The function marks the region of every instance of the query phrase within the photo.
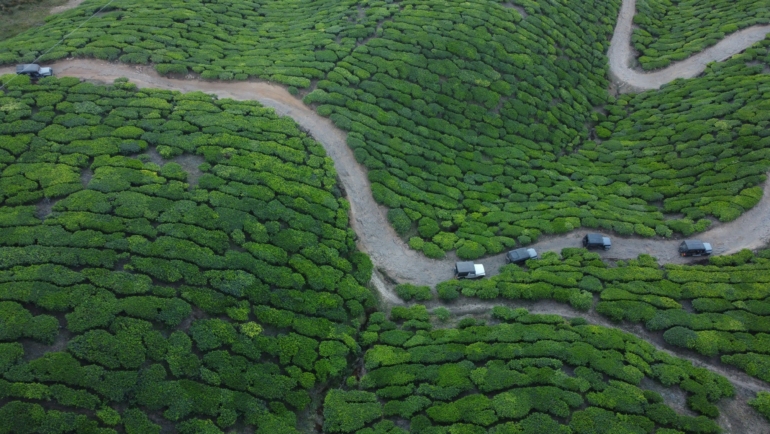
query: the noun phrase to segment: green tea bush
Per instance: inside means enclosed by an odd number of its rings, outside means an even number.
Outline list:
[[[435,286],[439,297],[444,300],[453,300],[461,296],[484,299],[535,300],[548,299],[569,304],[576,309],[587,311],[594,306],[594,293],[598,296],[595,311],[615,322],[626,321],[639,324],[653,332],[660,332],[665,342],[671,346],[695,351],[707,357],[719,356],[723,363],[734,365],[752,375],[764,380],[770,379],[770,359],[766,353],[766,335],[770,330],[770,289],[766,286],[769,282],[770,259],[746,250],[727,256],[710,257],[709,265],[658,265],[656,259],[647,255],[610,265],[598,260],[598,256],[583,249],[562,250],[562,258],[549,252],[526,269],[510,266],[503,267],[498,275],[479,281],[449,280]],[[504,320],[514,313],[498,308],[493,315]]]
[[[221,432],[234,426],[258,426],[266,432],[297,433],[296,413],[306,408],[321,384],[341,380],[357,350],[358,327],[374,303],[368,285],[373,267],[367,255],[356,251],[347,216],[348,204],[339,195],[333,166],[321,147],[292,122],[253,102],[218,100],[208,95],[141,89],[122,79],[107,87],[53,77],[34,84],[11,84],[0,97],[0,107],[13,108],[17,118],[0,118],[1,128],[23,121],[0,138],[0,149],[15,157],[0,162],[0,336],[0,348],[0,432],[16,432],[160,432],[162,423],[174,423],[180,432]],[[208,164],[206,176],[197,186],[188,186],[186,166],[174,162],[150,163],[146,153],[151,147],[166,158],[183,153],[201,156]],[[29,338],[57,348],[36,356],[15,342]],[[42,219],[35,209],[41,198],[54,198],[51,213]],[[36,116],[40,129],[23,127],[44,106],[51,116]],[[207,130],[212,125],[240,125],[237,129]],[[89,183],[80,182],[85,169],[93,172]]]
[[[0,42],[0,62],[8,64],[30,61],[46,47],[53,46],[66,33],[69,37],[52,52],[45,54],[43,61],[72,57],[86,57],[142,64],[152,63],[160,74],[186,75],[191,70],[207,79],[238,80],[254,77],[303,88],[309,87],[312,79],[322,78],[334,69],[336,60],[349,54],[356,46],[357,40],[374,35],[377,25],[398,9],[394,4],[365,5],[365,13],[357,13],[357,1],[350,0],[343,3],[326,1],[308,7],[300,2],[290,4],[276,1],[242,4],[212,5],[203,1],[185,2],[126,4],[113,4],[102,15],[86,20],[107,3],[90,3],[52,18],[38,31]]]
[[[407,323],[413,319],[402,308],[388,321],[383,317],[369,323],[369,333],[379,334],[379,342],[368,347],[364,356],[367,371],[350,390],[333,390],[326,398],[324,432],[376,432],[381,416],[387,421],[409,419],[411,432],[437,432],[450,427],[458,432],[592,432],[598,422],[609,429],[648,432],[654,429],[676,432],[720,432],[714,421],[713,404],[722,396],[732,396],[733,390],[727,380],[682,360],[657,351],[639,339],[619,331],[592,325],[571,325],[557,315],[530,315],[526,310],[495,307],[493,316],[502,321],[495,326],[468,317],[455,328],[410,331]],[[679,384],[687,391],[690,408],[708,416],[684,417],[666,406],[658,393],[640,387],[641,380],[646,377],[669,387]],[[680,377],[666,376],[668,370],[680,372]],[[715,393],[709,396],[707,388]]]
[[[400,298],[406,301],[415,300],[422,301],[429,300],[433,298],[430,288],[427,286],[417,286],[410,284],[400,284],[395,287],[396,292]]]
[[[770,393],[768,392],[761,391],[757,393],[756,398],[752,399],[748,403],[760,413],[767,418],[770,419]]]

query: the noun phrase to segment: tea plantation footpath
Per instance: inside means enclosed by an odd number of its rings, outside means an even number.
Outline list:
[[[433,286],[452,277],[457,256],[451,252],[442,260],[430,259],[409,247],[396,233],[386,217],[386,210],[374,200],[366,173],[356,160],[351,149],[346,143],[345,133],[336,127],[330,120],[319,115],[280,86],[255,82],[216,82],[196,80],[180,80],[161,77],[152,69],[92,60],[77,59],[50,63],[59,76],[71,76],[83,79],[109,82],[124,76],[141,88],[163,88],[185,92],[200,91],[238,100],[256,100],[283,115],[290,116],[322,144],[334,163],[351,205],[352,225],[358,237],[359,248],[369,254],[376,267],[397,282]],[[700,233],[698,238],[711,241],[715,255],[735,253],[742,249],[756,249],[766,245],[770,238],[770,190],[766,181],[763,196],[758,204],[731,222],[716,225],[710,230]],[[679,240],[669,240],[616,237],[611,251],[601,253],[605,259],[634,259],[640,254],[649,254],[663,263],[687,264],[691,259],[680,257],[678,251]],[[580,229],[564,235],[545,237],[539,242],[530,246],[540,252],[559,251],[566,247],[580,247],[582,238],[590,231]],[[489,276],[494,275],[499,267],[505,264],[505,253],[483,258]],[[13,73],[15,68],[0,68],[0,75]],[[385,298],[397,301],[395,294],[391,292]]]

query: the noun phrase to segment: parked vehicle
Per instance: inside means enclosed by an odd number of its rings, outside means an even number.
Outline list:
[[[709,256],[712,252],[712,246],[708,243],[704,243],[700,241],[696,240],[685,240],[680,244],[679,249],[680,254],[682,257],[699,256]]]
[[[49,67],[41,67],[37,64],[22,64],[16,66],[16,73],[19,75],[26,75],[33,79],[37,79],[50,76],[53,76],[53,69]]]
[[[611,247],[611,241],[609,237],[606,237],[600,234],[591,233],[586,235],[583,239],[583,246],[588,249],[600,249],[609,250]]]
[[[485,276],[485,270],[483,264],[475,264],[472,262],[457,262],[456,265],[455,276],[458,278],[462,278],[471,279],[480,278]]]
[[[522,248],[510,251],[506,255],[506,263],[520,263],[524,262],[529,259],[539,259],[538,255],[535,249],[531,248]]]

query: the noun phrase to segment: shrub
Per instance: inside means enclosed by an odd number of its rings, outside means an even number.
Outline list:
[[[756,397],[753,399],[748,401],[749,405],[750,405],[766,418],[770,420],[770,392],[759,391],[761,392],[757,392]]]
[[[459,249],[457,249],[457,255],[460,259],[469,260],[476,259],[482,257],[486,253],[486,249],[480,244],[476,242],[472,241],[465,241]]]
[[[698,337],[696,332],[684,327],[676,326],[664,332],[663,337],[667,343],[681,347],[690,349],[694,347]]]
[[[581,291],[579,292],[575,291],[570,295],[569,302],[572,307],[579,310],[584,311],[588,311],[592,307],[593,303],[593,295],[586,291]]]
[[[387,215],[388,219],[393,226],[397,233],[402,236],[406,235],[411,228],[412,222],[406,214],[402,209],[396,208],[388,211]]]
[[[363,427],[368,423],[382,416],[383,412],[382,406],[377,401],[376,396],[372,393],[360,391],[344,391],[333,389],[326,396],[324,400],[324,431],[331,433],[346,433],[353,432]]]
[[[458,298],[460,294],[459,290],[461,286],[455,281],[449,280],[451,281],[440,282],[436,287],[437,292],[440,299],[445,300],[452,300]]]
[[[409,301],[413,299],[420,301],[423,301],[432,299],[432,294],[430,288],[427,286],[416,286],[408,283],[406,284],[400,284],[395,287],[396,292],[400,298],[406,301]]]

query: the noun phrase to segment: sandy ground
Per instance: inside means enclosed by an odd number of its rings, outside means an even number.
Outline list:
[[[619,92],[624,93],[637,92],[642,90],[657,89],[662,85],[678,78],[692,78],[703,72],[707,64],[716,61],[723,61],[744,50],[755,43],[765,38],[766,34],[770,33],[770,25],[757,25],[732,33],[718,43],[684,60],[673,63],[667,67],[653,72],[642,72],[634,68],[635,56],[634,50],[631,45],[636,0],[623,0],[608,54],[610,66],[610,75],[617,84]]]

